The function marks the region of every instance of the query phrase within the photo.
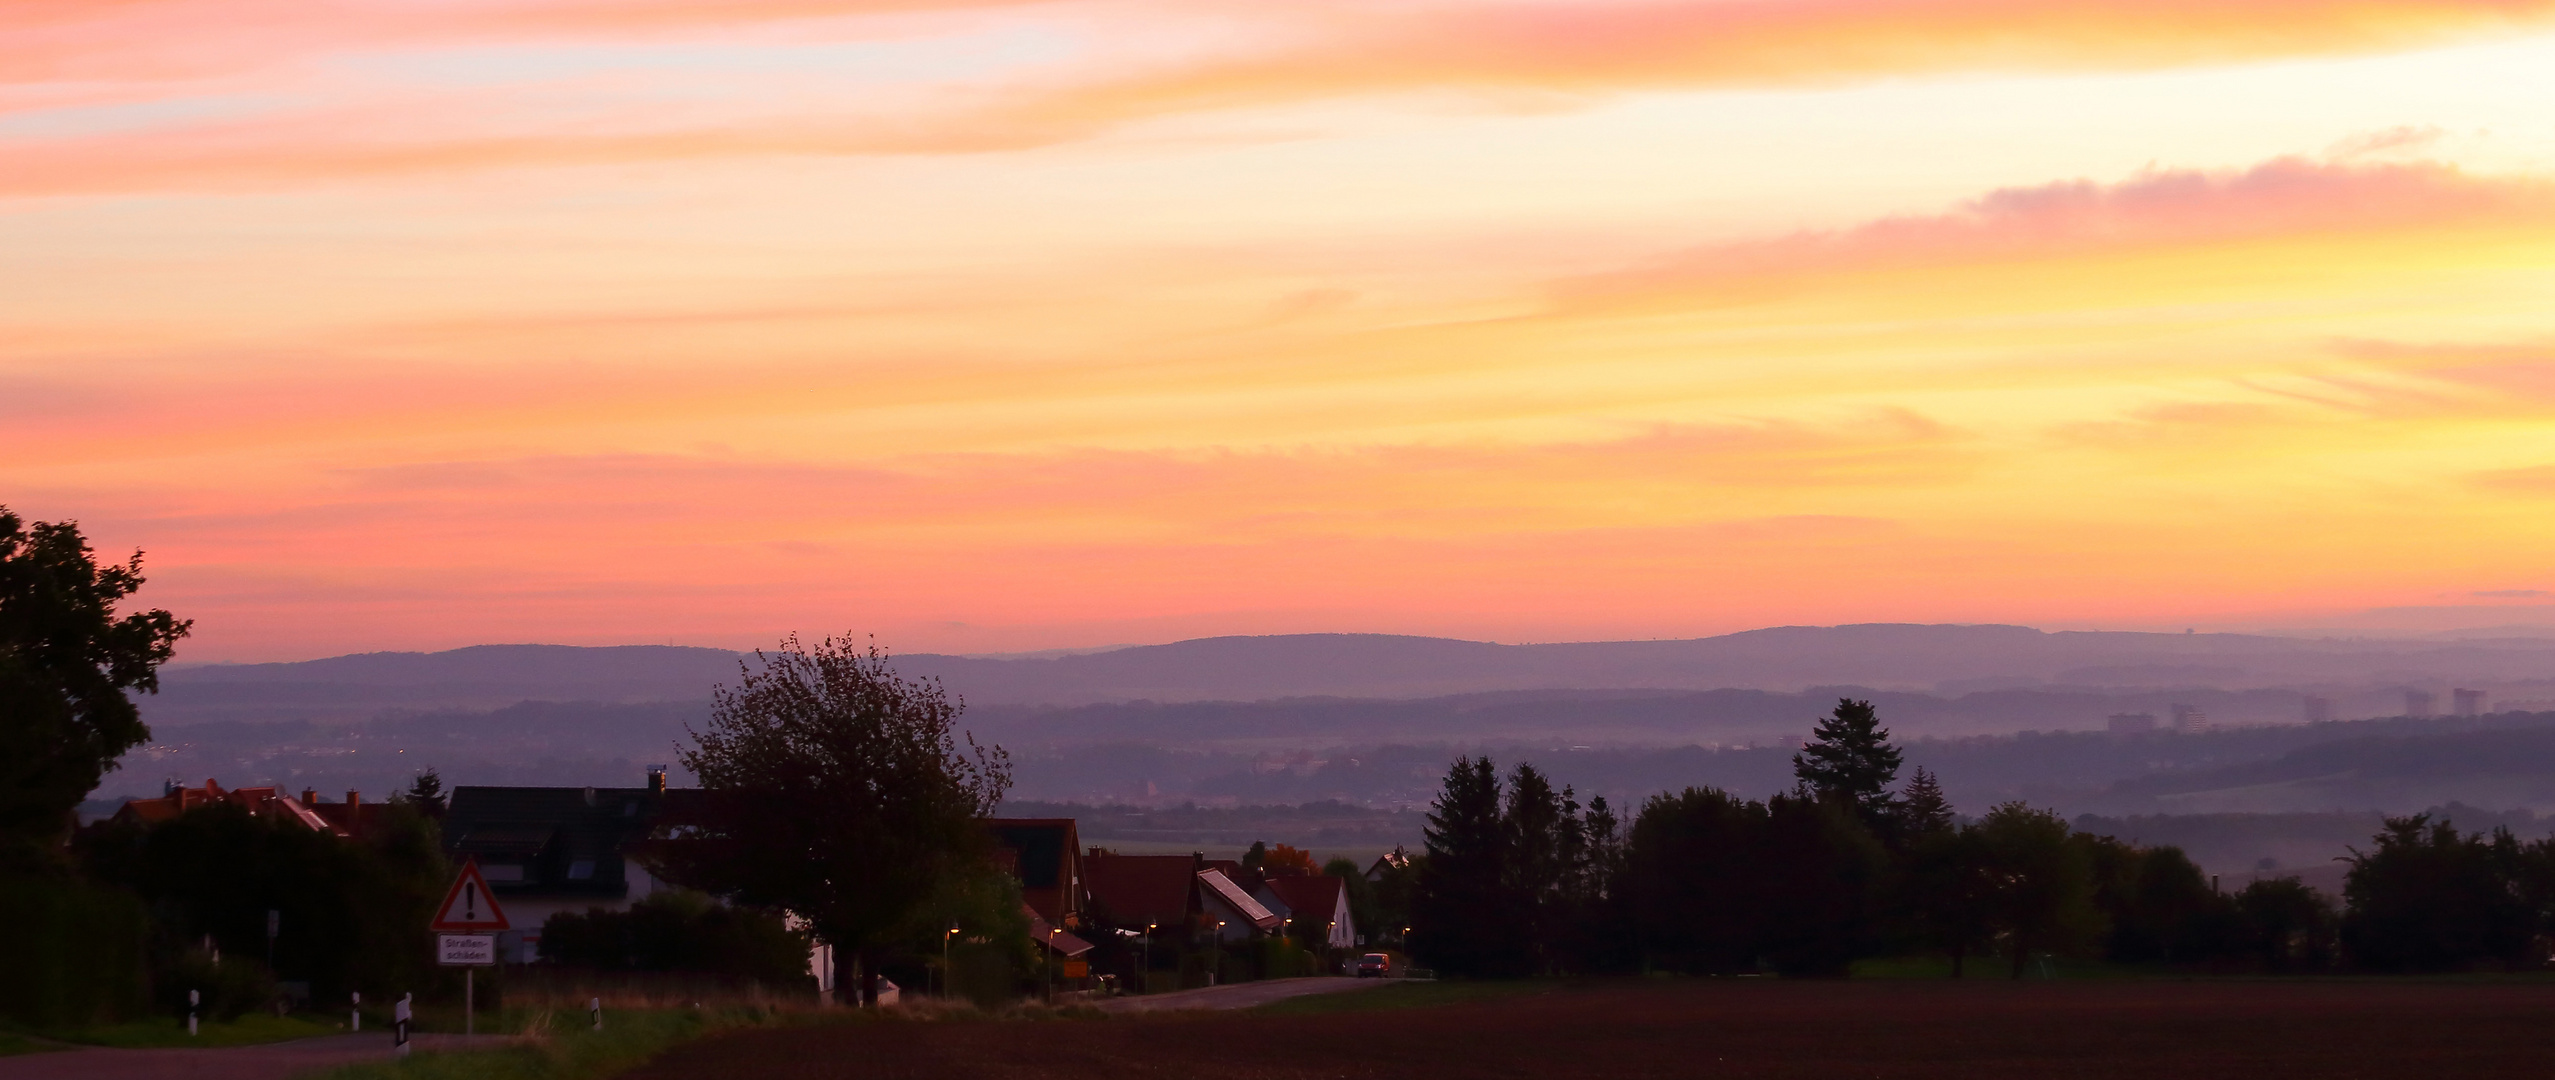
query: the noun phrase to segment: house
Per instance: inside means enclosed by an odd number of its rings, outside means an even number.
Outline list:
[[[1089,902],[1094,911],[1104,915],[1111,926],[1128,930],[1147,928],[1185,934],[1197,925],[1202,911],[1197,882],[1202,860],[1198,855],[1110,855],[1092,851],[1082,859]]]
[[[1255,895],[1269,909],[1293,924],[1292,931],[1301,940],[1320,940],[1327,948],[1344,950],[1355,946],[1359,939],[1349,903],[1345,880],[1333,875],[1292,875],[1267,878]]]
[[[1405,848],[1397,845],[1394,850],[1379,857],[1365,872],[1364,877],[1370,883],[1380,882],[1388,873],[1407,870],[1410,865],[1410,857]]]
[[[152,825],[176,819],[186,813],[215,805],[239,805],[255,815],[296,824],[341,838],[353,834],[359,821],[360,794],[349,790],[346,802],[325,813],[317,805],[317,792],[306,789],[298,800],[277,786],[225,789],[210,777],[201,788],[192,788],[170,783],[159,798],[130,800],[111,817],[113,822]]]
[[[992,818],[982,822],[997,844],[997,856],[1020,884],[1024,900],[1033,911],[1050,924],[1070,928],[1080,926],[1086,891],[1084,863],[1075,819]]]
[[[516,963],[537,960],[540,928],[552,913],[593,909],[621,910],[667,886],[657,880],[629,854],[652,830],[668,799],[663,769],[651,769],[644,788],[458,786],[453,790],[443,824],[447,850],[455,860],[474,859],[513,928],[500,937],[499,956]]]

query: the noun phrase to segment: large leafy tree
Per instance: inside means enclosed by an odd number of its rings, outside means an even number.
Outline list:
[[[1819,720],[1812,739],[1792,760],[1801,792],[1819,800],[1848,804],[1872,829],[1884,829],[1890,824],[1893,801],[1890,790],[1902,763],[1902,752],[1889,741],[1889,732],[1881,727],[1874,708],[1869,701],[1841,699],[1830,717]]]
[[[2370,851],[2352,850],[2344,893],[2349,907],[2341,928],[2342,942],[2356,964],[2386,971],[2447,970],[2480,963],[2519,965],[2528,959],[2535,922],[2521,887],[2526,848],[2504,829],[2490,836],[2459,833],[2451,823],[2424,814],[2386,819]]]
[[[739,686],[716,688],[711,719],[680,759],[700,780],[701,790],[671,803],[656,856],[668,879],[753,904],[785,908],[803,918],[845,965],[858,959],[862,1000],[875,1001],[877,974],[897,934],[952,878],[972,871],[990,843],[976,821],[994,810],[1011,783],[1008,754],[953,733],[959,710],[936,681],[902,679],[875,645],[862,649],[833,638],[806,648],[795,637],[743,667]]]
[[[68,830],[73,809],[124,753],[150,737],[129,692],[157,692],[157,671],[192,625],[161,609],[117,615],[116,606],[143,585],[140,551],[122,564],[100,564],[74,522],[29,522],[0,506],[0,868],[53,862],[49,852]]]
[[[2072,954],[2100,936],[2105,927],[2095,900],[2091,853],[2056,812],[2034,809],[2016,800],[1995,807],[1970,829],[1989,883],[1985,906],[1991,925],[2004,936],[2013,979],[2021,979],[2035,953]]]

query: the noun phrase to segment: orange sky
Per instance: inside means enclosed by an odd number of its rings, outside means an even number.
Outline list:
[[[2057,627],[2427,629],[2555,621],[2555,114],[2555,2],[1893,0],[1262,3],[895,0],[353,2],[0,0],[0,502],[37,519],[78,518],[104,549],[149,549],[150,601],[199,620],[184,660],[262,660],[494,641],[764,643],[788,631],[873,633],[900,651],[996,651],[1254,632],[1371,629],[1515,641],[1699,635],[1785,622],[2002,621]]]

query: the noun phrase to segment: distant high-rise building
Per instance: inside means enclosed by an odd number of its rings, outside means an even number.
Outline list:
[[[2452,691],[2454,716],[2471,717],[2482,715],[2485,710],[2485,691],[2459,688]]]
[[[2405,716],[2417,718],[2428,718],[2435,715],[2436,707],[2436,694],[2425,690],[2408,690],[2405,694]]]
[[[2192,734],[2207,732],[2211,727],[2211,722],[2199,705],[2173,704],[2172,709],[2172,720],[2173,730],[2179,733]]]
[[[2311,724],[2329,722],[2335,718],[2332,699],[2319,696],[2306,696],[2303,702],[2303,722]]]
[[[2107,732],[2117,735],[2140,734],[2154,731],[2157,727],[2157,719],[2152,713],[2122,713],[2109,716],[2107,722]]]

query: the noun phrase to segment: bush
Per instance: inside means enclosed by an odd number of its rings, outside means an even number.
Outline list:
[[[142,906],[128,894],[63,878],[0,878],[0,955],[0,1016],[32,1027],[58,1029],[110,1022],[140,1011],[144,1001],[144,945],[148,926]]]
[[[216,960],[214,955],[199,948],[182,953],[163,968],[157,981],[155,1000],[159,1008],[172,1015],[183,1016],[189,1011],[188,992],[195,991],[201,1000],[193,1007],[201,1018],[231,1021],[250,1011],[266,1008],[277,1000],[280,994],[272,975],[256,964],[238,959]]]
[[[649,896],[621,912],[594,908],[582,914],[563,912],[551,916],[543,926],[539,947],[544,960],[602,970],[675,971],[734,975],[783,985],[807,978],[808,946],[806,935],[788,929],[779,916],[753,909],[721,905],[698,893],[670,891]]]
[[[383,805],[368,834],[355,840],[316,832],[295,823],[259,817],[242,807],[226,804],[202,808],[154,827],[112,822],[83,832],[76,849],[94,879],[127,888],[149,905],[161,966],[177,963],[180,952],[210,938],[225,957],[265,957],[268,912],[280,912],[280,934],[273,944],[273,968],[284,977],[309,983],[317,1000],[340,1001],[357,989],[372,997],[427,984],[437,975],[421,933],[449,876],[433,824],[402,805]]]
[[[981,942],[962,942],[953,946],[950,953],[949,986],[955,994],[986,1010],[1001,1008],[1018,996],[1019,973],[1010,954],[999,946]]]

